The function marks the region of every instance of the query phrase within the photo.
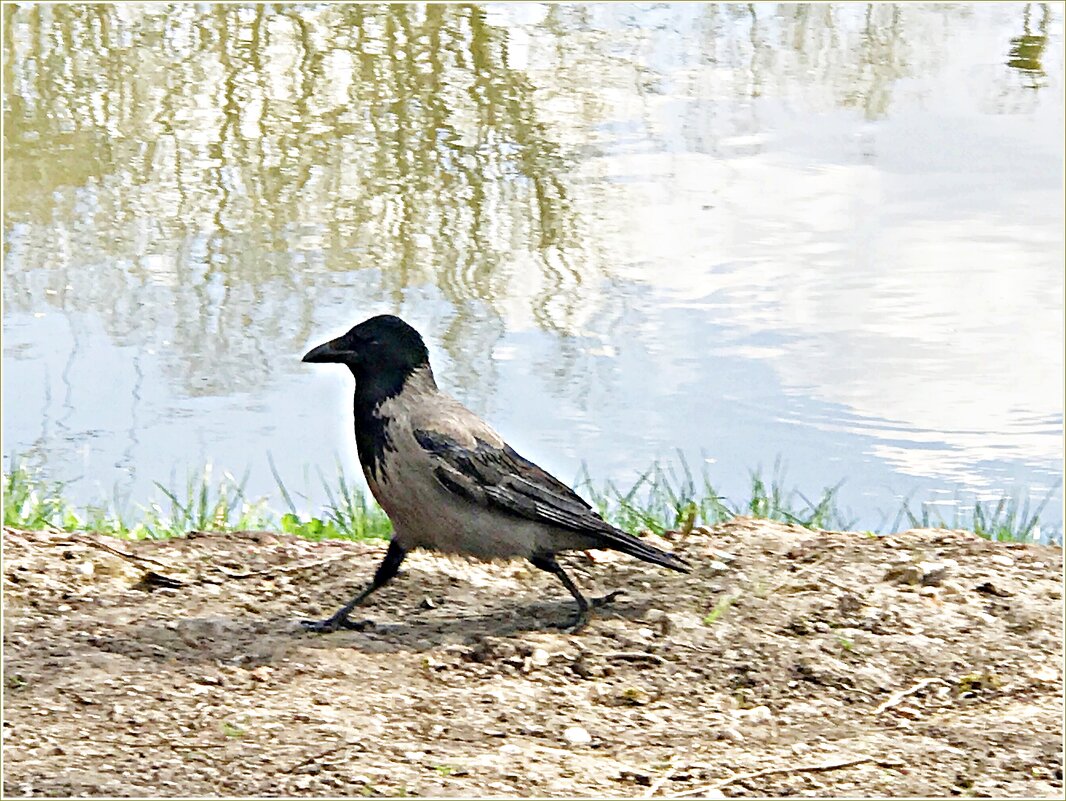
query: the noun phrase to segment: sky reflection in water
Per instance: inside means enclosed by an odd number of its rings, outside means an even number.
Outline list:
[[[1060,6],[724,5],[254,6],[5,6],[4,451],[38,458],[81,501],[152,495],[153,484],[208,462],[238,473],[251,466],[249,493],[277,495],[265,458],[269,450],[287,481],[320,503],[314,466],[332,475],[338,457],[355,474],[347,375],[299,364],[304,349],[377,312],[398,312],[427,335],[441,383],[495,424],[519,450],[568,479],[586,462],[592,476],[624,484],[679,448],[729,496],[743,495],[749,469],[784,458],[790,482],[810,494],[846,478],[841,498],[865,527],[891,523],[902,497],[946,501],[1024,491],[1039,499],[1061,479],[1063,386],[1062,16]]]

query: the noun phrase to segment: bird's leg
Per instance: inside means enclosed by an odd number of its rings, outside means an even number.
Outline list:
[[[538,568],[556,575],[573,597],[578,606],[578,612],[571,627],[571,632],[576,633],[585,628],[589,621],[589,611],[592,606],[601,606],[613,600],[621,591],[617,591],[601,598],[594,599],[591,605],[552,555],[539,555],[530,557],[529,561]]]
[[[603,596],[591,599],[591,606],[594,608],[598,608],[610,604],[618,597],[624,594],[625,590],[619,589],[610,592]]]
[[[324,633],[333,632],[341,628],[356,628],[357,626],[348,620],[349,614],[376,590],[383,586],[396,576],[407,553],[393,538],[390,542],[386,555],[376,571],[373,579],[370,585],[328,619],[317,621],[305,620],[301,622],[304,628],[310,631]]]

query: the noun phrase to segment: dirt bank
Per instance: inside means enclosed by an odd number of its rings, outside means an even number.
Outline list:
[[[304,634],[295,621],[329,613],[367,580],[384,549],[380,544],[305,541],[271,533],[201,535],[161,542],[125,542],[91,534],[46,534],[4,530],[4,794],[144,796],[262,795],[609,796],[1062,796],[1062,556],[1057,547],[992,544],[965,532],[923,530],[882,538],[742,520],[670,541],[699,568],[687,577],[600,553],[568,559],[583,588],[627,592],[577,636],[550,627],[568,618],[572,603],[554,578],[519,564],[482,565],[418,554],[362,614],[376,625],[326,636]]]

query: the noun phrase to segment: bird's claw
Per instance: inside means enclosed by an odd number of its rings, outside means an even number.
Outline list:
[[[318,621],[312,620],[303,620],[299,622],[306,631],[314,633],[331,633],[341,629],[360,631],[375,627],[374,621],[366,620],[354,621],[346,618],[330,618]]]
[[[589,607],[586,609],[580,609],[571,622],[560,627],[572,634],[578,633],[585,629],[591,620],[590,609],[599,608],[607,605],[613,602],[619,596],[624,594],[624,590],[615,590],[603,596],[594,598],[589,601]]]
[[[587,626],[590,620],[590,614],[586,611],[582,609],[569,624],[562,626],[564,630],[571,634],[577,634],[584,630]]]
[[[618,597],[625,594],[624,590],[619,589],[610,592],[603,596],[591,599],[591,605],[593,608],[597,608],[605,606],[613,602]]]

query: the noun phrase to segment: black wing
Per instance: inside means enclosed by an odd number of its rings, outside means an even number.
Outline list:
[[[688,569],[679,557],[654,547],[608,524],[589,504],[563,483],[507,446],[498,448],[478,439],[475,450],[465,447],[439,432],[417,429],[413,434],[421,447],[434,458],[436,478],[445,488],[470,502],[520,517],[589,536],[597,540],[600,547],[616,549],[641,559],[684,572]]]

